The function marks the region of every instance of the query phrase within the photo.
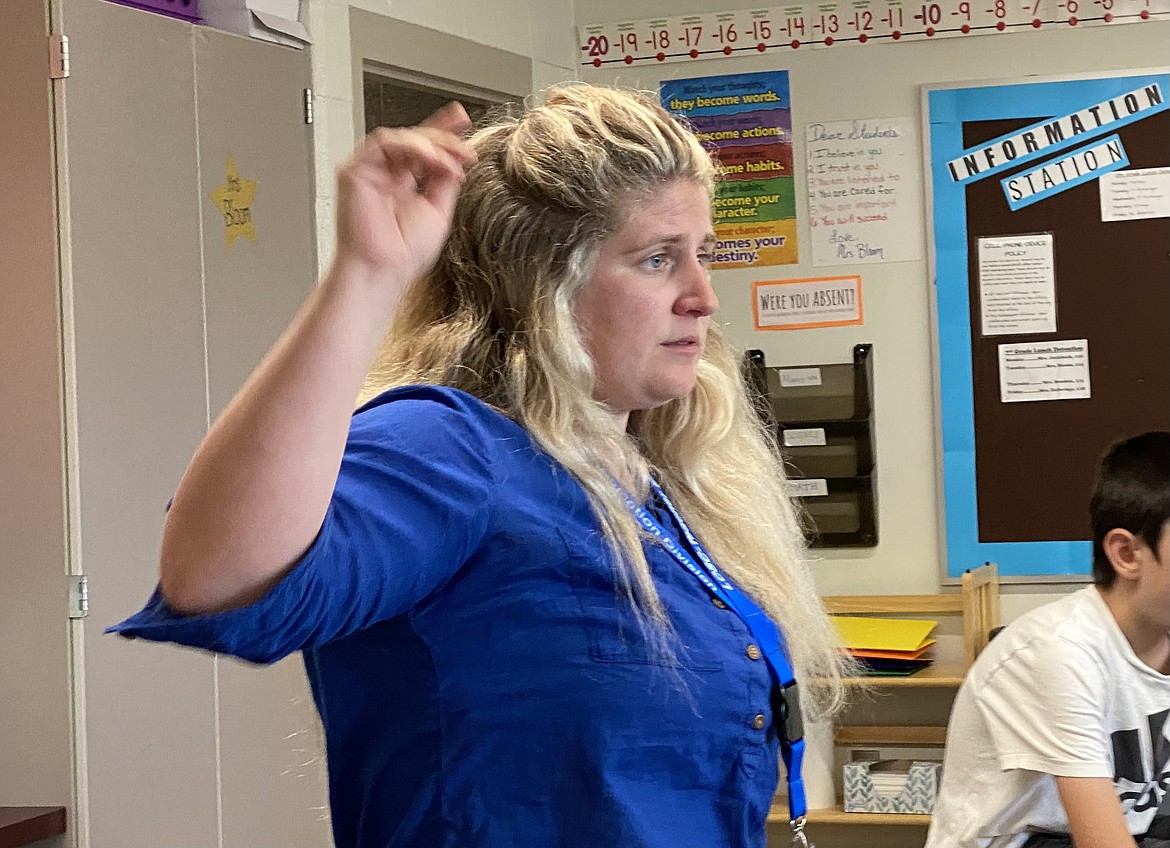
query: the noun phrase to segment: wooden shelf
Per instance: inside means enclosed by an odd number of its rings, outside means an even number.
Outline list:
[[[991,632],[999,621],[999,588],[997,567],[990,563],[965,573],[960,592],[901,595],[849,595],[829,596],[822,599],[831,614],[912,617],[958,616],[962,619],[963,649],[961,656],[938,662],[907,676],[870,676],[846,679],[846,685],[884,690],[917,689],[958,689],[971,664],[987,644]],[[943,748],[946,740],[946,727],[939,725],[838,725],[834,730],[834,746],[881,748],[886,747]],[[930,814],[882,813],[845,813],[842,803],[833,807],[808,811],[807,820],[811,826],[929,827]],[[787,802],[781,799],[770,811],[769,822],[775,824],[788,822]]]
[[[835,744],[845,746],[896,746],[919,747],[941,747],[945,746],[946,727],[940,726],[866,726],[854,725],[837,727],[834,734]]]
[[[842,804],[829,808],[809,810],[807,814],[807,822],[811,825],[863,825],[916,826],[925,827],[929,825],[931,818],[929,814],[879,813],[845,813]],[[775,824],[780,823],[787,824],[789,814],[785,800],[780,800],[772,809],[767,819],[769,823]]]
[[[841,805],[830,808],[809,811],[807,817],[808,824],[857,825],[869,825],[912,826],[925,827],[930,824],[931,818],[929,814],[881,813],[846,813]]]
[[[956,688],[960,686],[966,672],[966,666],[960,663],[935,663],[906,677],[890,676],[867,676],[855,678],[847,678],[843,681],[846,685],[865,686],[876,688],[927,687],[943,688],[950,687]]]
[[[843,595],[824,597],[824,603],[829,613],[850,615],[859,614],[890,614],[907,615],[930,614],[961,614],[964,610],[964,597],[960,594],[933,594],[929,595]]]

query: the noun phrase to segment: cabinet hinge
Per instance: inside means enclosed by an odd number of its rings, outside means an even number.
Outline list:
[[[70,77],[69,38],[62,34],[51,34],[49,38],[49,66],[51,79],[64,79]]]
[[[70,619],[78,619],[87,617],[89,609],[89,601],[88,578],[85,574],[68,576],[68,613]]]
[[[303,91],[303,101],[304,123],[310,125],[314,123],[313,92],[311,88],[305,88]]]

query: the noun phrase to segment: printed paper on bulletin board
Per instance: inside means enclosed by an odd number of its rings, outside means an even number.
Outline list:
[[[1088,574],[1091,564],[1088,501],[1097,460],[1112,441],[1152,429],[1170,429],[1170,333],[1165,332],[1170,298],[1170,217],[1102,221],[1101,180],[1170,165],[1170,73],[1161,72],[926,90],[925,105],[929,118],[931,213],[936,299],[945,532],[948,577],[993,560],[1008,579]],[[1055,320],[1020,326],[1010,337],[986,331],[981,307],[979,245],[990,239],[1035,238],[1038,233],[1051,233]],[[1041,351],[1059,350],[1075,342],[1087,350],[1083,391],[1062,391],[1040,374],[1022,402],[1005,402],[1001,369],[1004,344]]]
[[[787,71],[779,71],[663,81],[659,92],[664,108],[687,119],[702,142],[715,153],[724,172],[713,203],[717,243],[712,262],[714,270],[794,264],[798,262],[792,140],[792,122]]]

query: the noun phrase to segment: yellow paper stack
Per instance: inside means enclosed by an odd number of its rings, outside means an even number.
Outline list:
[[[929,636],[937,625],[937,621],[844,616],[832,616],[843,646],[853,656],[863,663],[871,676],[907,676],[930,665],[929,648],[936,642]]]

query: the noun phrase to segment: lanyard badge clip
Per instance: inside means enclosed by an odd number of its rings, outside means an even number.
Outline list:
[[[797,819],[791,820],[790,824],[793,834],[792,844],[793,848],[815,848],[815,845],[809,842],[807,836],[804,832],[806,821],[805,817],[802,816]]]
[[[794,782],[790,778],[790,805],[794,788],[800,787],[799,802],[791,807],[795,818],[790,819],[793,848],[815,848],[804,832],[806,823],[803,784],[799,777],[804,747],[804,730],[798,683],[794,679],[787,686],[775,685],[772,692],[772,705],[775,724],[790,776],[795,771],[798,779]]]
[[[788,686],[777,685],[773,687],[772,707],[774,716],[778,719],[776,723],[781,742],[788,745],[804,738],[804,730],[798,683],[794,679]]]

